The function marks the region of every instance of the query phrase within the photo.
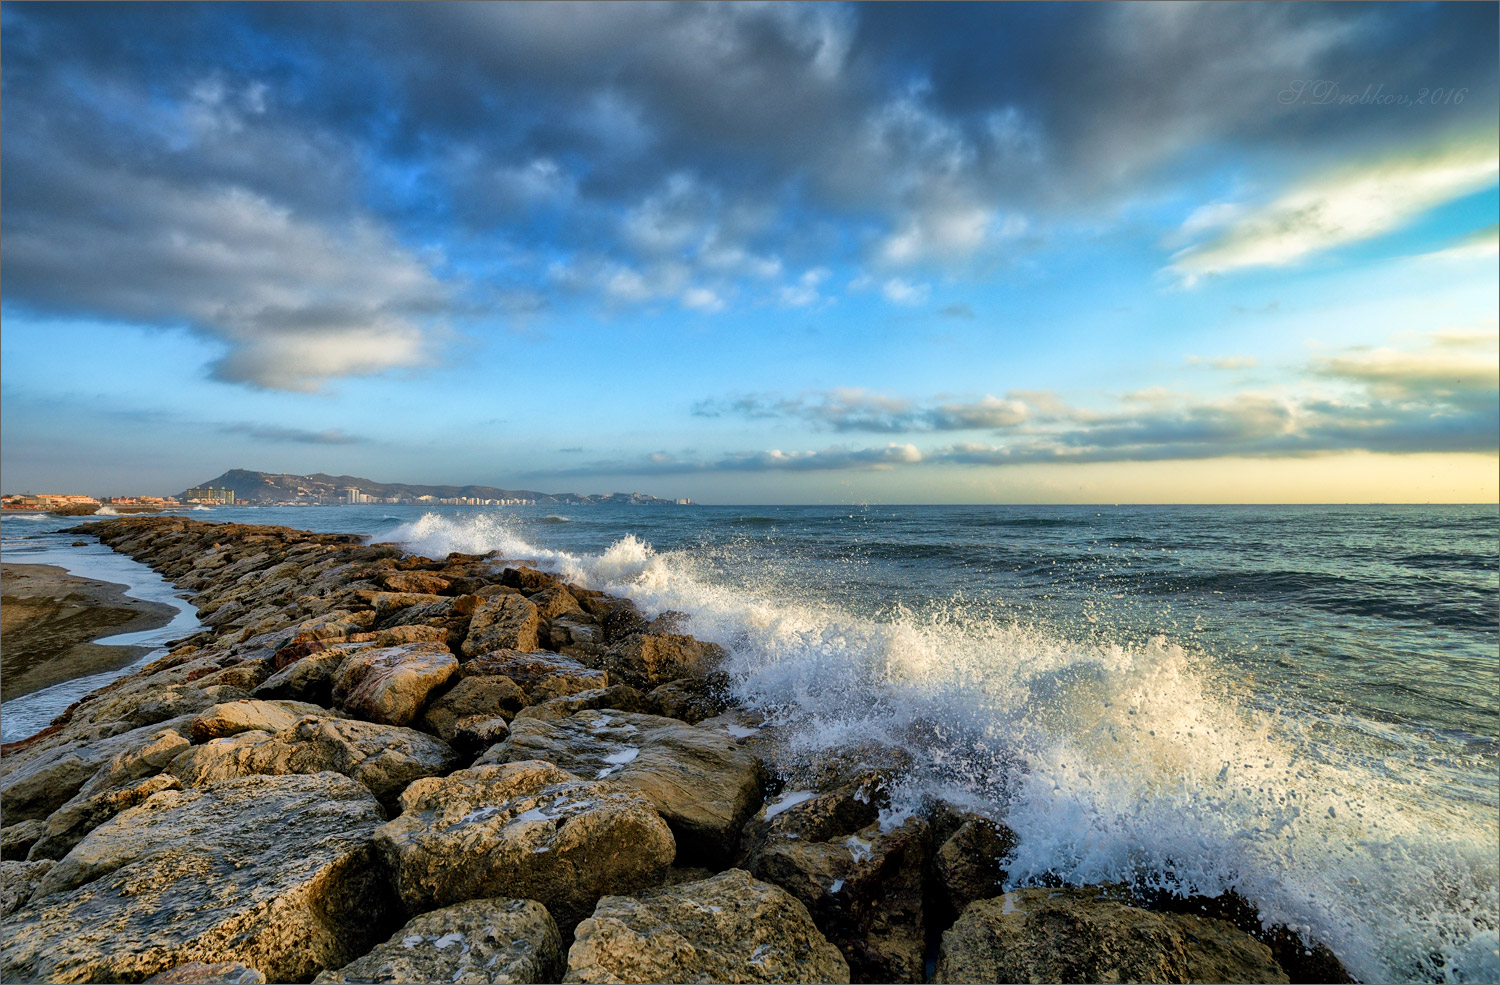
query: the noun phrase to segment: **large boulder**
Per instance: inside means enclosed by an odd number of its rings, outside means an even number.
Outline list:
[[[629,637],[609,647],[603,656],[601,666],[610,673],[612,680],[642,688],[651,688],[684,677],[706,677],[717,670],[724,657],[724,650],[715,644],[701,641],[686,635],[640,633]]]
[[[255,776],[219,784],[208,790],[164,791],[97,828],[44,875],[30,901],[9,919],[0,953],[0,977],[7,981],[135,982],[188,961],[239,961],[261,970],[273,981],[305,981],[322,968],[343,966],[389,932],[392,901],[369,840],[383,815],[367,789],[336,773],[307,776]]]
[[[536,606],[522,595],[506,593],[485,599],[475,608],[469,625],[468,634],[462,645],[462,655],[467,659],[498,649],[533,651],[538,649],[541,620]]]
[[[1223,920],[1192,915],[1155,912],[1131,906],[1124,895],[1094,887],[1078,889],[1026,889],[971,903],[943,937],[934,982],[1121,982],[1164,983],[1211,982],[1288,982],[1288,978],[1265,945]]]
[[[756,880],[743,870],[731,869],[708,879],[669,886],[628,897],[612,896],[601,899],[592,916],[578,925],[564,983],[637,983],[850,982],[849,968],[838,950],[817,930],[803,905],[778,887]]]
[[[530,899],[484,898],[464,902],[419,915],[369,953],[338,970],[321,972],[314,980],[315,985],[327,983],[390,983],[427,982],[472,985],[553,982],[559,978],[562,966],[561,941],[556,922],[541,904]]]
[[[28,857],[33,860],[62,858],[92,830],[122,811],[135,806],[164,790],[180,790],[183,786],[176,777],[158,774],[90,794],[87,787],[52,814],[45,823],[45,832],[30,849]]]
[[[606,672],[586,666],[572,657],[544,651],[526,652],[508,649],[496,649],[468,661],[463,666],[464,677],[499,676],[508,678],[524,692],[528,703],[537,703],[559,697],[608,686],[610,682]]]
[[[826,936],[844,952],[854,981],[923,982],[925,942],[924,873],[932,847],[927,821],[913,817],[898,825],[880,823],[875,798],[853,786],[814,796],[794,792],[767,806],[747,828],[747,849],[741,863],[757,877],[777,884],[803,903]]]
[[[382,803],[388,803],[414,780],[450,771],[459,762],[456,754],[446,743],[425,733],[403,727],[353,720],[307,717],[274,734],[261,731],[245,732],[190,748],[172,762],[170,768],[186,787],[202,787],[243,776],[305,774],[329,771],[343,774],[365,785]]]
[[[434,691],[446,684],[460,672],[458,662],[444,646],[434,643],[418,643],[400,646],[362,650],[347,656],[334,676],[332,695],[333,702],[355,716],[380,723],[405,726],[414,721]]]
[[[478,762],[499,763],[538,759],[549,761],[579,776],[599,780],[609,788],[634,792],[648,798],[673,829],[682,861],[719,869],[731,863],[741,827],[760,805],[765,770],[759,758],[741,748],[725,734],[696,728],[673,719],[611,711],[583,710],[565,719],[516,718],[508,739],[492,748]]]
[[[252,693],[256,699],[285,699],[327,706],[331,704],[334,679],[345,657],[354,650],[357,646],[337,647],[304,656],[290,663],[257,686]]]
[[[676,855],[671,831],[645,798],[580,780],[549,763],[533,761],[481,766],[416,781],[401,795],[401,815],[378,829],[375,840],[401,898],[412,912],[503,893],[542,901],[565,930],[588,913],[599,897],[611,893],[628,893],[658,883]]]
[[[10,860],[0,861],[0,917],[7,917],[27,903],[33,895],[43,876],[50,870],[54,863],[51,859],[32,861]]]

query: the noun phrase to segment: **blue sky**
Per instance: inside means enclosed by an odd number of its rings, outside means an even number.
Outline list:
[[[0,460],[5,491],[174,492],[232,467],[589,492],[636,490],[713,502],[1494,501],[1497,469],[1497,30],[1494,4],[804,5],[4,5],[3,11]]]

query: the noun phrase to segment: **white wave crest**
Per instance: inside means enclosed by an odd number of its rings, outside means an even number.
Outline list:
[[[99,516],[120,516],[121,514],[110,506],[106,505],[97,509],[94,515]]]
[[[582,556],[538,547],[499,514],[450,518],[429,514],[390,535],[413,550],[436,557],[453,550],[531,559],[573,582],[630,596],[643,610],[688,612],[691,633],[726,644],[739,698],[787,725],[795,752],[863,742],[900,745],[920,764],[898,796],[907,811],[932,794],[1001,813],[1020,838],[1008,867],[1013,885],[1046,876],[1080,884],[1121,881],[1211,896],[1232,888],[1256,902],[1265,920],[1288,925],[1330,945],[1360,980],[1493,981],[1500,973],[1497,823],[1443,807],[1417,779],[1387,767],[1380,753],[1349,751],[1330,743],[1327,725],[1296,709],[1261,707],[1247,687],[1166,638],[1137,644],[1082,642],[955,603],[919,613],[902,609],[865,616],[826,602],[820,577],[775,566],[762,571],[690,551],[661,553],[629,534],[598,555]]]

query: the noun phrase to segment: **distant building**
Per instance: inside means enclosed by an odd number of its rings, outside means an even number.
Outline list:
[[[184,502],[209,503],[216,503],[226,505],[232,505],[235,501],[235,495],[232,490],[225,488],[203,487],[195,487],[185,491],[181,497]]]
[[[347,504],[363,504],[375,501],[374,497],[364,493],[357,488],[358,487],[344,487],[342,501]]]

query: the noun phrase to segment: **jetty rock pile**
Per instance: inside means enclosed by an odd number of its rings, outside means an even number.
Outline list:
[[[1113,890],[1001,890],[1013,835],[995,820],[939,803],[914,816],[886,809],[900,759],[841,749],[795,771],[778,760],[776,731],[730,701],[721,647],[689,636],[681,613],[643,614],[629,600],[568,584],[520,560],[454,553],[434,560],[353,536],[165,517],[121,517],[74,528],[151,567],[191,596],[205,630],[174,644],[168,655],[86,696],[38,734],[0,749],[1,980],[20,982],[789,982],[1030,980],[1193,981],[1347,980],[1333,957],[1282,929],[1264,933],[1247,907],[1208,915],[1147,908]]]

